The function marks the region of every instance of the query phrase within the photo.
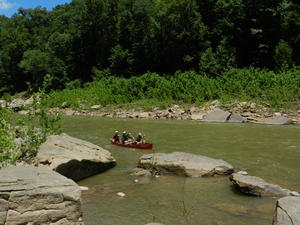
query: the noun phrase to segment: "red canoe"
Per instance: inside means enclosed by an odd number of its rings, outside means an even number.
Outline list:
[[[122,147],[132,148],[141,149],[147,150],[151,150],[153,146],[153,144],[149,143],[135,143],[133,142],[124,144],[117,142],[115,142],[112,138],[111,140],[111,144]]]

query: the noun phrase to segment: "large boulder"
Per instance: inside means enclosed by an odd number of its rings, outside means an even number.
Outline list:
[[[227,122],[227,119],[228,121],[230,115],[232,114],[228,112],[220,109],[218,108],[216,108],[216,109],[212,111],[205,116],[204,115],[203,121],[206,122]]]
[[[175,152],[168,154],[162,153],[148,154],[141,157],[139,162],[138,167],[147,169],[152,170],[163,173],[168,174],[168,173],[193,177],[211,176],[220,175],[227,175],[233,173],[233,167],[228,163],[224,161],[219,159],[215,159],[199,155],[181,152]]]
[[[289,197],[280,198],[277,202],[276,206],[275,213],[273,220],[273,225],[300,225],[300,198],[298,197],[293,197],[289,196]]]
[[[292,120],[283,116],[277,116],[273,117],[267,118],[266,119],[259,121],[259,123],[271,125],[287,125],[292,124]]]
[[[61,135],[53,135],[48,137],[45,143],[42,144],[39,149],[36,158],[37,163],[40,165],[47,165],[49,168],[54,170],[67,177],[77,181],[104,171],[110,168],[115,166],[116,162],[111,153],[98,146],[88,142],[63,134]]]
[[[73,181],[53,171],[44,168],[40,168],[29,166],[22,166],[18,167],[12,166],[0,169],[0,225],[43,224],[56,225],[60,224],[69,225],[83,225],[80,200],[81,192],[79,186]]]
[[[259,196],[264,197],[262,196],[271,197],[280,197],[294,195],[296,196],[300,194],[298,192],[294,192],[280,187],[280,186],[273,184],[268,183],[259,177],[240,174],[239,173],[235,173],[230,176],[230,180],[231,180],[235,187],[243,193],[248,195]]]

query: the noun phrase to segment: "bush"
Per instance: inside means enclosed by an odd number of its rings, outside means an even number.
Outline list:
[[[232,68],[223,73],[223,76],[215,78],[208,77],[204,74],[199,74],[194,71],[178,71],[172,76],[161,76],[155,73],[149,73],[139,76],[135,76],[127,79],[118,77],[103,75],[101,71],[99,80],[86,84],[84,88],[79,88],[71,90],[53,91],[43,103],[49,107],[58,107],[67,102],[70,107],[74,108],[83,107],[88,108],[92,105],[100,105],[104,106],[111,105],[122,105],[136,102],[152,102],[147,100],[155,100],[153,102],[163,102],[167,103],[174,102],[180,102],[190,104],[200,104],[206,101],[218,99],[229,101],[239,100],[256,101],[268,104],[275,108],[282,107],[291,107],[295,102],[299,104],[300,93],[299,89],[300,85],[300,70],[296,68],[288,71],[276,73],[272,71],[252,68],[238,69]]]

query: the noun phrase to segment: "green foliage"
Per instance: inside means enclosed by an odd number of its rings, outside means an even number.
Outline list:
[[[93,73],[92,77],[93,81],[98,81],[102,79],[102,78],[106,78],[112,75],[111,70],[109,69],[100,70],[94,67],[93,69]]]
[[[19,160],[25,160],[34,156],[37,152],[38,147],[45,141],[47,136],[51,134],[58,134],[61,132],[59,122],[61,118],[61,114],[52,115],[48,115],[46,106],[42,104],[47,97],[45,93],[51,85],[53,77],[47,74],[44,78],[43,85],[40,89],[40,92],[34,94],[32,99],[34,99],[32,108],[33,110],[33,115],[25,116],[15,122],[16,120],[16,116],[11,114],[13,113],[6,109],[0,109],[0,168],[10,164],[15,164]]]
[[[9,102],[12,100],[12,96],[8,93],[3,93],[3,94],[1,98],[6,101]]]
[[[64,102],[68,102],[69,106],[73,108],[83,107],[88,108],[93,105],[116,105],[132,107],[139,106],[146,108],[157,106],[167,105],[176,102],[191,104],[200,104],[206,101],[218,99],[229,101],[240,100],[250,100],[268,104],[272,107],[290,107],[294,104],[299,104],[300,94],[299,88],[300,84],[300,71],[296,69],[284,72],[276,73],[269,71],[252,68],[244,69],[237,69],[231,68],[226,71],[222,77],[213,78],[190,71],[184,72],[178,71],[172,76],[160,76],[155,73],[147,73],[141,76],[135,76],[128,79],[124,78],[110,77],[103,76],[101,79],[90,83],[85,87],[71,90],[55,91],[50,94],[43,102],[47,107],[60,107]]]
[[[40,7],[32,9],[21,9],[10,18],[0,17],[0,93],[23,91],[29,81],[34,92],[38,90],[47,74],[53,76],[51,89],[76,88],[81,86],[78,81],[87,82],[99,80],[111,73],[116,77],[123,77],[128,78],[137,74],[144,74],[150,71],[161,75],[172,74],[179,70],[186,71],[193,70],[210,77],[219,77],[232,68],[246,68],[250,67],[287,70],[294,65],[299,67],[300,57],[300,5],[297,1],[281,0],[265,0],[259,1],[241,0],[106,0],[76,0],[56,7],[50,11]],[[159,91],[154,88],[150,91],[155,96]],[[112,98],[107,97],[105,102],[110,102]],[[99,68],[96,73],[93,68]],[[120,96],[118,101],[123,102]]]
[[[109,58],[110,64],[110,68],[113,74],[119,74],[130,75],[131,71],[132,71],[131,68],[132,65],[134,60],[132,55],[127,49],[123,49],[120,45],[118,45],[113,48],[112,48],[110,57]]]
[[[65,88],[67,89],[71,89],[69,90],[79,88],[82,86],[82,81],[80,79],[77,79],[70,81],[65,84]]]
[[[221,69],[216,58],[216,55],[213,53],[212,48],[207,48],[206,51],[201,54],[201,57],[199,63],[199,70],[205,73],[216,76],[217,74],[218,76]]]
[[[276,63],[278,69],[286,70],[287,69],[291,67],[292,63],[292,50],[288,43],[282,40],[281,39],[275,49],[275,52],[274,59]]]

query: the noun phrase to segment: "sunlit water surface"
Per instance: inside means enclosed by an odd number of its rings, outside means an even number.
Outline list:
[[[154,144],[154,151],[167,153],[178,151],[204,155],[210,157],[223,159],[233,165],[237,170],[242,169],[246,170],[251,174],[293,190],[300,191],[300,126],[272,126],[241,124],[210,124],[191,121],[146,120],[118,119],[91,117],[65,117],[63,121],[63,131],[75,137],[89,141],[110,151],[117,160],[117,166],[103,173],[81,181],[79,185],[90,187],[88,191],[83,193],[82,208],[86,225],[142,225],[154,221],[158,221],[168,225],[271,225],[276,198],[260,198],[245,196],[235,191],[232,187],[228,177],[202,178],[188,178],[173,176],[164,176],[157,178],[144,178],[135,183],[134,178],[129,175],[131,171],[136,166],[140,155],[152,152],[132,149],[127,149],[110,145],[109,139],[116,129],[120,131],[126,130],[135,134],[140,131],[146,134],[146,139]],[[123,192],[127,195],[123,198],[117,196],[116,192]]]

